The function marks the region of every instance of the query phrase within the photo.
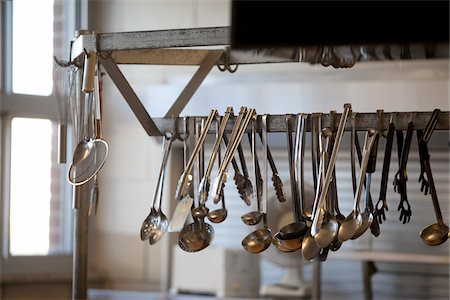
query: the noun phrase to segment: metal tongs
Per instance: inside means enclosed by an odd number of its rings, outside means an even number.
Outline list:
[[[245,131],[250,121],[256,114],[256,109],[250,109],[246,107],[242,107],[236,120],[230,137],[230,141],[226,149],[222,163],[219,169],[218,175],[214,182],[213,189],[213,194],[214,202],[217,203],[220,199],[223,189],[228,178],[228,168],[230,164]]]
[[[203,145],[208,132],[214,118],[218,115],[218,110],[212,109],[205,123],[203,131],[202,131],[198,140],[192,152],[189,160],[187,164],[183,173],[182,173],[178,182],[176,193],[176,199],[180,200],[186,197],[189,191],[190,186],[193,180],[193,176],[192,171],[195,161]]]

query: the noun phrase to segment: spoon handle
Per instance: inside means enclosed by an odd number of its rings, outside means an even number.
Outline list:
[[[376,138],[376,133],[378,132],[374,129],[369,129],[366,133],[362,155],[362,159],[361,166],[359,181],[355,195],[353,210],[354,212],[358,211],[359,203],[363,187],[364,187],[364,183],[367,165],[368,163],[369,157],[371,150]]]

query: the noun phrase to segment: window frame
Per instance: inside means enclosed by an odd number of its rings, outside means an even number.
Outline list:
[[[53,122],[58,122],[58,115],[55,95],[46,96],[14,94],[12,90],[12,1],[0,1],[0,46],[0,133],[1,137],[0,144],[0,200],[0,230],[1,234],[0,243],[0,254],[1,276],[8,275],[44,273],[72,273],[72,263],[73,257],[72,253],[64,255],[12,256],[9,252],[9,223],[10,189],[11,143],[11,122],[15,117],[28,118],[38,118],[49,119]],[[87,11],[88,5],[87,0],[64,0],[64,17],[65,22],[63,36],[63,53],[68,56],[61,59],[67,59],[70,54],[70,43],[76,28],[81,28],[87,24]],[[65,201],[63,211],[64,218],[72,218],[71,199],[72,189],[70,186],[64,189],[69,201]],[[73,239],[70,235],[64,243],[72,248]],[[68,123],[68,129],[70,134],[70,125]],[[54,0],[55,3],[63,0]],[[70,144],[67,149],[72,149]]]

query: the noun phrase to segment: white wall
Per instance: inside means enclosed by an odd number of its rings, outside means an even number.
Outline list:
[[[381,108],[390,111],[432,110],[437,107],[449,111],[449,61],[414,61],[357,64],[354,68],[338,70],[316,66],[297,64],[289,64],[254,66],[240,66],[236,74],[223,73],[214,68],[182,114],[187,115],[206,115],[213,107],[223,112],[226,106],[232,105],[237,109],[242,105],[255,107],[259,113],[288,113],[341,110],[344,103],[351,102],[355,111],[372,112]],[[151,288],[160,282],[162,251],[161,242],[152,247],[140,241],[139,232],[142,221],[147,215],[155,186],[160,160],[160,141],[148,137],[111,81],[106,76],[104,82],[104,135],[110,145],[110,154],[100,176],[101,196],[96,225],[96,255],[94,263],[99,271],[105,273],[110,280],[112,287]],[[230,2],[222,0],[131,0],[97,0],[90,3],[89,29],[104,32],[166,29],[230,25]],[[162,116],[196,70],[192,67],[142,66],[121,66],[122,70],[152,116]],[[168,200],[174,191],[166,191]],[[172,179],[177,180],[175,173]]]

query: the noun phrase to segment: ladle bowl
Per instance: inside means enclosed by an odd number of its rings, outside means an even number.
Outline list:
[[[312,236],[311,236],[310,232],[308,232],[303,239],[301,251],[302,251],[302,256],[307,260],[311,260],[319,255],[321,249],[317,244]]]
[[[285,249],[291,251],[295,251],[301,249],[304,235],[294,238],[289,239],[285,239],[281,237],[280,232],[278,232],[274,237],[276,240],[277,249],[279,246]]]
[[[209,209],[204,205],[200,205],[196,207],[191,211],[193,217],[198,219],[206,217],[209,212]]]
[[[305,222],[295,222],[284,226],[279,230],[279,236],[284,240],[289,240],[293,239],[302,238],[304,237],[308,230],[308,228]]]
[[[350,238],[354,240],[364,234],[371,225],[373,221],[373,215],[367,208],[361,215],[362,219],[362,223],[358,228],[357,232]]]
[[[270,245],[272,241],[272,237],[270,228],[265,227],[254,231],[249,234],[243,239],[241,243],[245,250],[251,253],[258,253],[262,252],[267,249]]]
[[[435,223],[426,227],[420,231],[420,236],[425,244],[432,246],[436,246],[441,244],[445,242],[448,238],[449,234],[449,227],[446,225],[442,223]]]
[[[345,221],[342,222],[339,228],[338,233],[338,238],[340,242],[344,242],[353,237],[358,230],[362,223],[362,215],[358,213],[355,216],[355,213],[353,213],[348,217],[347,217]]]
[[[288,253],[293,252],[301,248],[302,239],[297,239],[295,240],[299,240],[300,245],[299,246],[297,249],[289,249],[292,248],[296,248],[294,247],[290,247],[290,248],[283,246],[285,245],[282,240],[279,234],[279,232],[277,232],[272,238],[272,243],[279,251]]]
[[[255,225],[261,222],[263,215],[263,213],[259,211],[252,211],[250,212],[245,214],[241,216],[241,219],[245,224],[250,226]]]
[[[214,237],[214,230],[212,226],[208,223],[204,223],[201,225],[195,223],[191,223],[184,227],[178,236],[178,243],[181,249],[187,252],[196,252],[201,250],[209,246],[212,241]]]
[[[211,222],[216,223],[220,223],[224,221],[227,218],[228,212],[226,208],[221,208],[209,212],[207,215],[208,218]]]
[[[318,232],[314,237],[314,239],[319,247],[322,248],[326,248],[332,243],[336,236],[339,229],[339,225],[337,221],[335,219],[329,218],[327,221],[323,222]]]

